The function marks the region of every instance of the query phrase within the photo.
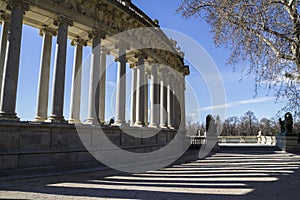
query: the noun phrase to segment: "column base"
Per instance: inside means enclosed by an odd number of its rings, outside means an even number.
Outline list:
[[[124,126],[125,125],[125,121],[117,121],[113,124],[110,125],[112,126]]]
[[[99,120],[99,123],[102,125],[106,125],[108,124],[104,121],[106,120]]]
[[[83,123],[86,124],[91,125],[95,125],[99,124],[99,121],[93,118],[89,118]]]
[[[44,122],[56,123],[60,123],[64,124],[68,123],[64,118],[64,116],[51,116]]]
[[[46,122],[47,118],[43,117],[36,116],[33,121],[34,122]]]
[[[136,124],[132,125],[135,127],[145,127],[146,125],[144,122],[138,121],[134,123]]]
[[[0,120],[11,121],[20,121],[20,117],[19,119],[16,115],[16,113],[9,113],[1,112],[0,115]]]
[[[69,119],[68,122],[70,124],[81,124],[81,121],[79,120],[73,119]]]
[[[158,128],[158,125],[155,123],[149,123],[151,124],[147,127],[152,128]]]
[[[164,129],[168,129],[168,126],[165,124],[160,124],[160,128]]]

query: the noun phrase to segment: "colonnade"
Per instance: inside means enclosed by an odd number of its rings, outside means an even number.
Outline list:
[[[99,123],[105,124],[105,118],[106,58],[108,50],[102,46],[102,41],[106,35],[104,31],[96,30],[88,33],[90,41],[77,37],[71,41],[75,49],[73,67],[73,73],[70,109],[70,119],[66,121],[63,113],[67,46],[68,36],[68,28],[73,25],[73,21],[64,15],[58,15],[54,23],[57,28],[55,29],[45,26],[40,30],[40,34],[43,38],[43,43],[40,62],[40,70],[35,121],[39,122],[60,123],[81,123],[80,118],[81,80],[82,73],[81,69],[83,53],[83,49],[88,43],[92,43],[92,51],[90,71],[88,117],[87,115],[86,123],[90,124]],[[179,129],[180,123],[184,129],[185,121],[185,75],[188,75],[161,64],[153,63],[147,61],[148,55],[143,52],[136,53],[136,62],[130,63],[130,68],[132,72],[131,114],[130,125],[140,127],[148,126],[154,128],[166,128]],[[2,22],[2,26],[0,54],[0,83],[1,89],[0,116],[0,120],[19,120],[15,111],[18,80],[21,41],[23,20],[23,14],[29,9],[29,5],[23,1],[15,0],[10,1],[11,14],[9,15],[2,13],[1,18]],[[126,104],[126,74],[128,58],[128,52],[130,48],[125,42],[121,41],[116,46],[118,53],[115,58],[118,63],[117,80],[115,126],[123,126],[126,122],[125,114]],[[57,36],[52,86],[51,110],[48,115],[48,97],[50,81],[50,67],[52,40],[53,36]],[[148,109],[148,102],[150,99],[150,106]],[[150,96],[147,95],[150,87]]]

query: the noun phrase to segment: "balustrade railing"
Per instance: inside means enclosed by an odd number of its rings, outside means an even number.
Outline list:
[[[274,136],[219,136],[218,139],[218,143],[221,144],[253,144],[272,145],[276,145],[276,137]],[[204,136],[190,136],[191,144],[191,148],[195,148],[201,146],[202,144],[206,144],[206,137]]]

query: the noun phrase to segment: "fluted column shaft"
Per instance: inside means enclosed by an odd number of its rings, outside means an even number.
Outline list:
[[[90,73],[89,94],[88,115],[87,123],[91,123],[92,124],[98,121],[99,115],[99,89],[100,91],[99,84],[100,71],[101,47],[101,39],[100,35],[94,35],[92,43],[92,49],[91,62]]]
[[[156,107],[157,111],[157,117],[156,121],[157,127],[160,127],[160,111],[161,101],[160,103],[161,95],[161,84],[160,86],[161,81],[159,75],[157,75],[157,82],[156,86],[157,90],[156,88],[157,92],[157,103],[156,105],[157,109]]]
[[[185,105],[186,107],[185,102],[185,92],[186,88],[185,83],[185,78],[183,75],[180,79],[182,83],[181,86],[180,90],[181,96],[181,102],[180,106],[181,110],[181,129],[185,130],[186,126],[186,110]]]
[[[148,89],[149,91],[148,87],[149,83],[148,85],[148,72],[145,71],[144,82],[144,88],[145,92],[144,95],[145,100],[144,101],[144,119],[145,125],[148,125]]]
[[[173,101],[173,114],[172,118],[173,126],[176,130],[177,129],[177,125],[178,109],[178,84],[173,84],[173,93],[172,97]],[[173,80],[173,82],[177,83],[177,80],[176,75]]]
[[[51,114],[48,120],[48,121],[53,122],[60,123],[65,122],[64,115],[63,117],[64,99],[65,80],[66,60],[67,48],[68,26],[73,24],[71,20],[63,16],[59,16],[57,21],[58,25],[58,33],[56,45],[56,51],[54,69],[53,75],[52,96],[52,105]]]
[[[144,126],[145,124],[145,91],[144,87],[145,87],[144,83],[145,79],[144,58],[143,56],[139,56],[138,60],[137,73],[137,80],[136,99],[136,120],[135,125],[138,126]]]
[[[8,39],[8,33],[10,25],[10,20],[4,13],[2,16],[1,14],[2,24],[1,36],[0,53],[0,97],[1,97],[2,89],[3,76],[4,70],[5,60],[7,47]],[[0,99],[1,101],[1,98]]]
[[[137,70],[136,66],[134,66],[130,69],[132,69],[132,83],[131,88],[132,86],[131,93],[131,125],[134,125],[136,121],[136,98],[137,82]]]
[[[85,47],[86,43],[86,42],[80,39],[75,39],[77,40],[73,40],[71,44],[75,46],[74,57],[73,68],[72,87],[71,91],[70,110],[70,116],[69,123],[80,123],[80,109],[81,91],[82,71],[82,66],[83,48],[83,44]]]
[[[179,82],[179,83],[176,87],[176,102],[175,106],[176,112],[175,124],[176,128],[179,128],[181,121],[181,112],[182,100],[181,87],[182,83],[180,81],[180,77],[179,77],[175,80]]]
[[[160,122],[160,127],[163,128],[167,128],[167,90],[166,73],[164,69],[162,69],[161,72],[160,89]]]
[[[121,44],[119,48],[118,67],[117,83],[116,102],[116,115],[115,126],[121,126],[125,124],[125,119],[126,99],[126,50],[125,46]]]
[[[168,79],[168,84],[167,88],[168,86],[167,93],[167,109],[168,115],[167,119],[168,123],[168,127],[172,129],[174,128],[173,121],[173,115],[174,111],[173,104],[173,90],[174,82],[173,77],[169,76]]]
[[[100,123],[104,124],[105,122],[105,109],[106,101],[105,103],[106,89],[106,52],[102,50],[100,58],[101,58],[100,65],[100,84],[99,105],[99,119]]]
[[[29,9],[29,5],[24,3],[21,1],[14,1],[10,1],[11,13],[11,19],[9,31],[9,36],[6,53],[7,53],[4,66],[4,75],[2,89],[0,111],[0,118],[3,120],[19,120],[16,115],[15,111],[16,105],[16,100],[18,80],[19,71],[20,53],[22,32],[23,22],[23,12]]]
[[[158,122],[159,114],[159,109],[158,104],[159,106],[159,89],[157,73],[157,69],[156,65],[153,65],[152,68],[150,88],[150,104],[151,114],[150,125],[148,126],[155,128],[158,126],[159,120]]]
[[[50,73],[51,52],[52,48],[52,39],[54,32],[45,28],[40,31],[40,35],[43,36],[43,44],[41,56],[40,67],[39,83],[38,88],[37,102],[36,111],[36,115],[34,121],[43,122],[47,120],[48,114],[47,116],[48,110],[48,100]]]

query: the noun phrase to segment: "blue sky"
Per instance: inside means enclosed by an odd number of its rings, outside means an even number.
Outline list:
[[[253,111],[258,118],[267,117],[274,117],[281,108],[282,104],[275,104],[271,93],[267,97],[268,91],[261,90],[258,96],[255,97],[254,86],[254,77],[245,77],[241,80],[242,76],[240,72],[241,68],[234,71],[231,66],[226,66],[226,60],[230,52],[228,49],[219,48],[215,48],[209,27],[206,23],[196,19],[184,19],[178,14],[176,14],[176,10],[181,1],[167,0],[153,0],[149,1],[133,0],[133,3],[146,13],[151,19],[158,19],[162,28],[166,28],[174,30],[186,35],[193,39],[205,49],[215,63],[221,73],[225,88],[227,100],[226,104],[224,105],[227,109],[227,117],[234,116],[240,116],[249,110]],[[35,115],[37,90],[42,40],[37,30],[24,25],[22,38],[21,58],[18,88],[17,107],[17,114],[23,120],[32,120]],[[187,79],[190,85],[195,98],[190,97],[191,93],[187,90],[187,116],[195,121],[203,122],[206,115],[211,113],[211,102],[210,95],[204,80],[205,78],[200,76],[195,69],[191,68],[191,74]],[[107,97],[106,120],[113,116],[115,108],[114,102],[116,75],[116,65],[113,61],[113,57],[109,56],[107,62],[109,66],[107,74]],[[73,61],[74,47],[69,45],[67,53],[66,82],[64,112],[65,118],[69,119],[69,105],[71,89],[72,69]],[[89,55],[92,48],[88,47],[84,49],[85,67],[84,71],[83,96],[87,89],[88,85]],[[54,36],[52,50],[51,73],[50,81],[52,82],[52,75],[55,51],[55,42],[56,38]],[[130,102],[130,90],[127,91],[127,107],[129,110]],[[130,88],[130,72],[128,75],[127,87]],[[83,97],[83,104],[83,114],[87,108]],[[129,120],[130,113],[128,109],[125,117]],[[49,111],[51,106],[51,98],[49,98]],[[48,95],[51,97],[51,88]],[[189,102],[192,98],[195,102]],[[197,66],[201,68],[206,66]],[[127,68],[128,73],[130,68]]]

